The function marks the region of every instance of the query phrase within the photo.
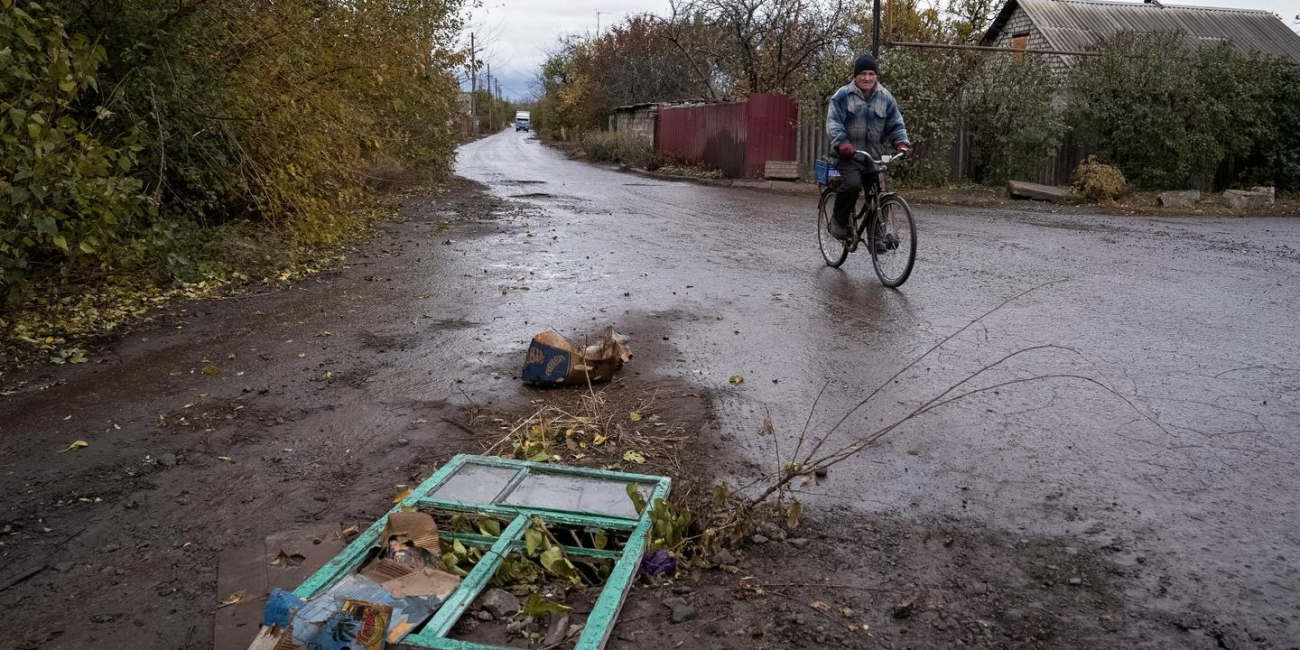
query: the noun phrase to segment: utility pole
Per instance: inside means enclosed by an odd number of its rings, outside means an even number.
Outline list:
[[[880,54],[880,43],[881,0],[873,0],[873,27],[872,50],[872,55],[878,59]]]
[[[471,43],[470,52],[471,95],[472,129],[473,134],[477,135],[479,131],[477,117],[476,94],[477,90],[476,67],[476,59],[475,36],[471,31],[470,38]]]
[[[601,18],[600,18],[602,14],[608,15],[612,15],[613,12],[603,12],[598,10],[596,11],[597,23],[597,29],[596,36],[599,37],[601,29]]]
[[[493,133],[496,127],[495,118],[495,102],[491,101],[492,97],[492,78],[490,62],[486,64],[487,70],[487,82],[486,82],[489,100],[489,133]]]

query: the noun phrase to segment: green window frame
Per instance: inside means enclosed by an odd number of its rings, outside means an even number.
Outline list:
[[[487,456],[460,454],[450,460],[350,543],[346,548],[293,591],[296,596],[307,600],[322,592],[359,567],[381,535],[389,514],[412,509],[432,513],[464,513],[490,516],[510,521],[499,537],[439,530],[440,538],[489,549],[419,632],[409,635],[396,645],[439,650],[507,650],[506,648],[451,639],[446,636],[486,586],[510,551],[524,548],[523,537],[531,519],[538,516],[542,522],[628,533],[628,540],[620,551],[563,546],[566,554],[613,560],[615,564],[589,616],[575,647],[579,650],[599,650],[605,645],[637,571],[652,524],[646,508],[640,515],[620,516],[607,512],[595,512],[507,504],[529,477],[539,480],[554,476],[596,480],[617,485],[621,490],[630,483],[650,492],[647,504],[667,497],[672,482],[668,477],[555,465]],[[439,489],[449,484],[463,469],[474,467],[514,471],[498,491],[482,503],[437,497]]]

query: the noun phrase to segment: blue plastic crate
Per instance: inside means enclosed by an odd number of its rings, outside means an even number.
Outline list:
[[[829,180],[829,174],[830,166],[827,161],[818,159],[814,163],[814,176],[816,184],[827,185]]]
[[[816,183],[825,186],[830,185],[830,181],[840,175],[839,173],[829,161],[819,159],[814,162],[814,177]]]

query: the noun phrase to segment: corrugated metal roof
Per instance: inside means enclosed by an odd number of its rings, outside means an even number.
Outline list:
[[[1142,4],[1091,0],[1009,0],[982,41],[986,45],[994,41],[1016,6],[1022,7],[1054,50],[1087,51],[1098,49],[1104,42],[1120,33],[1175,34],[1195,42],[1210,44],[1230,42],[1241,51],[1288,58],[1300,64],[1300,36],[1287,27],[1278,17],[1268,11],[1171,5],[1162,5],[1156,2]]]

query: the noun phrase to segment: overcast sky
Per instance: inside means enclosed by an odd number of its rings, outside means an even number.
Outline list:
[[[597,29],[597,11],[601,12],[599,19],[602,30],[630,15],[647,12],[665,15],[669,5],[668,0],[483,0],[483,6],[472,13],[464,37],[467,46],[469,32],[474,31],[476,43],[503,88],[505,96],[512,99],[522,99],[533,92],[533,81],[548,51],[553,49],[561,36],[567,34],[595,34]],[[1294,29],[1300,29],[1296,22],[1300,7],[1296,0],[1174,0],[1165,4],[1193,5],[1268,10],[1280,15]]]

